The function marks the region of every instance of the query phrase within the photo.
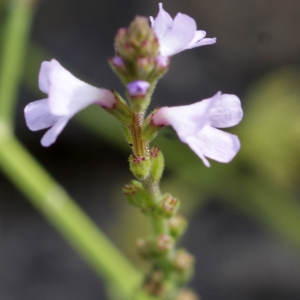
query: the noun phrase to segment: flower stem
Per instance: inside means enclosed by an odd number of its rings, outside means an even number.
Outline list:
[[[3,41],[3,47],[0,59],[1,63],[0,74],[0,119],[9,125],[11,129],[13,126],[13,116],[18,90],[18,86],[23,70],[23,66],[25,62],[25,54],[27,47],[28,39],[30,31],[32,19],[34,12],[34,1],[30,0],[15,0],[10,2],[9,12],[8,17],[3,34],[4,34]]]

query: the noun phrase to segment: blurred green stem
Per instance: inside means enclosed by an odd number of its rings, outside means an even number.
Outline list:
[[[1,63],[0,74],[0,119],[6,123],[12,128],[14,123],[14,117],[13,116],[20,79],[22,75],[25,59],[25,53],[27,48],[27,44],[31,26],[32,18],[34,11],[34,3],[37,1],[29,0],[11,0],[9,3],[9,12],[5,28],[4,27],[3,46],[0,59]]]

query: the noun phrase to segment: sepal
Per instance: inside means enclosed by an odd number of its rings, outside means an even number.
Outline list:
[[[141,180],[146,178],[148,175],[150,171],[151,166],[151,162],[150,158],[144,157],[136,156],[133,154],[131,154],[129,158],[130,169],[134,176],[139,179]]]
[[[128,184],[124,185],[123,188],[122,188],[128,202],[132,205],[141,208],[142,211],[146,211],[149,210],[149,204],[151,201],[148,195],[139,181],[133,180]]]
[[[164,158],[162,153],[158,147],[156,146],[154,146],[150,151],[150,156],[152,164],[151,174],[154,182],[159,182],[162,176],[164,168]]]
[[[156,108],[145,120],[142,127],[142,138],[147,141],[149,141],[149,142],[155,138],[158,132],[163,126],[164,125],[155,125],[152,120],[153,116],[157,110]]]
[[[115,97],[115,103],[111,109],[107,109],[108,112],[118,119],[123,126],[129,126],[132,122],[132,117],[133,113],[132,112],[128,106],[126,102],[121,96],[120,94],[114,91],[112,91]]]

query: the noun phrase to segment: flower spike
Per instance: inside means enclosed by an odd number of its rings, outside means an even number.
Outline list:
[[[50,62],[46,61],[42,63],[39,75],[39,89],[48,95],[48,98],[29,103],[24,110],[26,123],[30,130],[35,131],[51,127],[42,138],[41,143],[43,146],[47,147],[54,143],[61,132],[68,122],[76,113],[92,104],[96,104],[108,109],[112,109],[116,101],[114,95],[111,91],[94,87],[78,79],[60,65],[58,61],[53,58]]]
[[[163,56],[171,56],[187,49],[216,43],[216,38],[205,38],[206,32],[201,30],[197,30],[196,23],[194,19],[184,14],[178,13],[173,20],[169,14],[163,9],[163,4],[159,2],[159,12],[156,18],[150,17],[150,21],[156,35],[159,41],[160,47],[160,54]]]
[[[173,107],[163,107],[159,109],[153,114],[152,119],[153,124],[157,126],[170,125],[175,129],[181,141],[187,144],[202,160],[207,167],[211,166],[206,158],[207,157],[220,162],[226,163],[231,161],[240,148],[240,143],[238,137],[232,134],[222,131],[216,128],[224,128],[236,125],[241,121],[243,114],[240,101],[236,95],[222,94],[219,92],[211,98],[189,105]]]

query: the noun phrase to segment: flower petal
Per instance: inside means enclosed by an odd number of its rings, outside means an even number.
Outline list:
[[[163,36],[159,38],[160,48],[160,54],[164,56],[170,56],[185,50],[192,40],[195,34],[196,30],[196,24],[195,20],[188,16],[180,13],[175,16],[172,26],[168,27]]]
[[[240,149],[240,144],[239,140],[237,136],[206,125],[195,135],[190,136],[185,139],[185,141],[189,146],[203,161],[206,166],[209,166],[209,163],[203,159],[203,156],[210,158],[219,162],[226,163],[230,162]]]
[[[59,64],[56,60],[52,59],[50,62],[50,69],[49,76],[50,84],[48,94],[50,111],[55,115],[60,116],[72,116],[86,107],[94,103],[108,108],[112,108],[115,102],[115,98],[112,92],[108,90],[96,88],[78,79]]]
[[[159,3],[159,12],[156,18],[150,17],[151,24],[158,39],[160,40],[164,35],[168,28],[172,27],[173,20],[169,14],[163,9],[163,4],[161,3]]]
[[[55,116],[50,112],[48,103],[48,99],[43,99],[33,102],[29,103],[25,108],[24,111],[26,123],[30,130],[35,131],[47,128],[52,126],[58,121],[59,117]]]
[[[58,136],[64,128],[68,122],[70,118],[68,117],[62,117],[58,119],[58,120],[54,125],[54,126],[49,129],[44,135],[41,140],[41,142],[42,146],[47,147],[53,144],[56,140]]]
[[[198,30],[195,34],[192,40],[188,46],[187,45],[186,49],[190,49],[201,46],[206,45],[212,44],[216,43],[216,38],[203,38],[206,36],[206,32],[201,30]]]
[[[235,95],[229,94],[223,94],[215,103],[213,107],[209,111],[209,124],[213,127],[224,128],[233,126],[239,123],[243,116],[243,111],[241,107],[241,103],[239,98]]]
[[[152,117],[153,124],[157,126],[166,125],[170,125],[174,128],[178,135],[181,140],[184,141],[186,136],[194,135],[208,122],[209,116],[208,112],[214,105],[216,101],[220,98],[221,94],[219,91],[217,94],[212,97],[208,99],[203,100],[193,104],[183,106],[171,107],[164,107],[157,110]]]
[[[51,63],[47,61],[43,61],[40,69],[38,81],[39,85],[39,89],[43,92],[47,94],[49,93],[50,81],[50,77]]]

